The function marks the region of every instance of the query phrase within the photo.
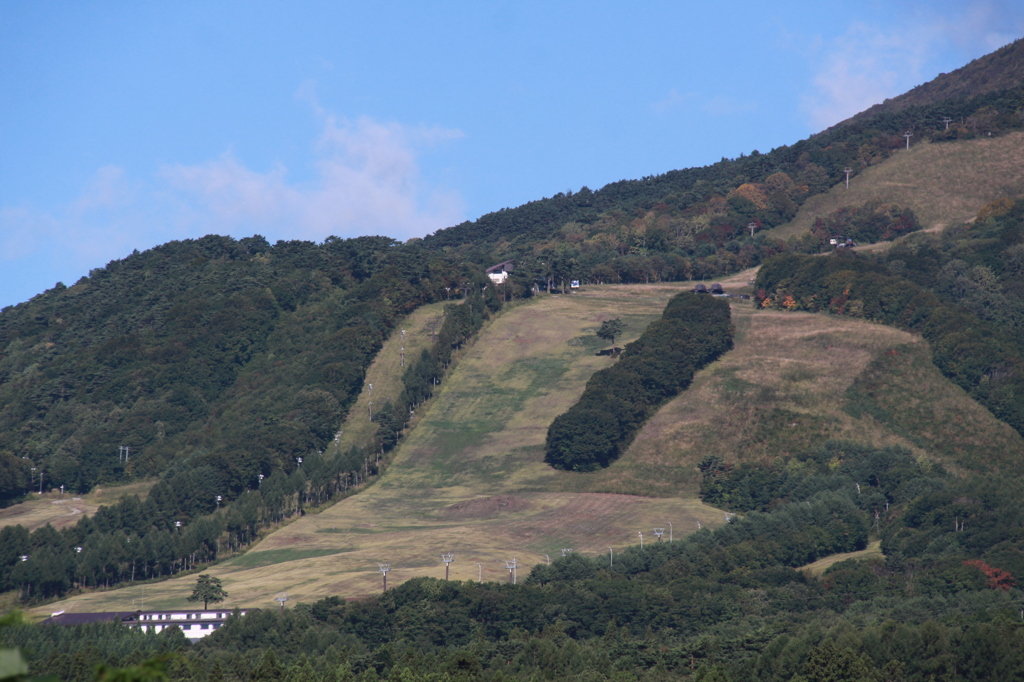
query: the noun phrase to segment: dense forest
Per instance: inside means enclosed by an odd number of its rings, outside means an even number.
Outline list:
[[[634,546],[611,557],[574,554],[535,568],[521,585],[414,579],[375,598],[349,602],[333,597],[284,611],[252,611],[191,646],[176,629],[150,635],[115,626],[48,627],[14,624],[0,630],[0,643],[22,648],[35,674],[53,674],[67,680],[88,680],[95,665],[127,666],[166,652],[173,680],[649,680],[682,679],[722,681],[1012,679],[1024,673],[1024,623],[1018,613],[1023,595],[1014,582],[1024,569],[1024,483],[1004,476],[955,477],[899,448],[880,449],[832,441],[820,449],[784,459],[732,469],[718,461],[704,461],[704,498],[741,513],[717,531],[702,530],[682,540]],[[872,537],[880,538],[885,558],[839,561],[818,578],[796,569],[822,556],[864,548]]]
[[[108,264],[69,288],[61,285],[0,315],[0,500],[14,500],[30,488],[62,486],[80,493],[94,485],[210,466],[216,473],[217,493],[231,498],[254,486],[260,474],[295,470],[296,458],[324,449],[362,386],[364,371],[399,318],[423,303],[447,298],[446,286],[469,295],[487,282],[478,268],[384,238],[268,243],[258,237],[240,240],[214,237],[176,242]]]

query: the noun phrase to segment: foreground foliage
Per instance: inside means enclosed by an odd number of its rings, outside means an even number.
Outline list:
[[[16,626],[0,632],[0,644],[22,648],[35,673],[51,673],[68,680],[89,680],[95,663],[121,667],[174,651],[181,655],[169,665],[172,680],[394,680],[529,679],[612,680],[663,679],[724,680],[876,680],[1009,679],[1024,672],[1024,630],[1017,609],[1023,595],[1013,583],[1024,567],[1024,483],[1001,477],[956,478],[896,447],[882,450],[837,441],[795,458],[733,469],[708,465],[708,491],[758,490],[761,500],[740,495],[732,509],[770,508],[768,512],[751,511],[715,531],[702,530],[682,540],[629,548],[613,557],[572,555],[535,567],[523,585],[414,579],[375,598],[350,602],[334,597],[286,611],[249,611],[195,645],[187,645],[178,630],[146,634],[116,626],[60,627]],[[837,562],[819,580],[795,569],[822,556],[864,548],[871,534],[881,536],[885,559]]]

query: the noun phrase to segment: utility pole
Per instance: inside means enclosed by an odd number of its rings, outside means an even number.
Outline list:
[[[910,139],[913,135],[912,131],[908,131],[903,134],[903,135],[906,139],[906,149],[909,150],[910,143]]]
[[[390,564],[386,563],[379,563],[379,572],[381,572],[383,577],[383,591],[386,592],[387,588],[387,574],[390,569]]]
[[[658,539],[657,541],[660,543],[665,530],[662,526],[662,528],[656,528],[655,527],[654,532]]]
[[[372,422],[372,383],[368,383],[368,388],[369,402],[368,406],[369,418]]]
[[[561,555],[563,558],[567,556],[573,552],[574,551],[570,548],[562,548],[561,551]]]
[[[758,223],[755,222],[750,222],[747,227],[750,231],[750,235],[752,239],[753,236]]]
[[[949,125],[952,120],[951,118],[947,117],[941,120],[943,121],[945,125],[945,130],[948,130]]]
[[[284,604],[288,599],[288,593],[280,593],[275,597],[275,601],[279,603],[281,612],[284,610]]]
[[[613,567],[613,548],[609,547],[610,567],[610,568]]]
[[[642,532],[638,531],[638,534],[640,538],[640,542],[641,550],[643,549],[643,536]]]
[[[853,170],[849,168],[845,168],[844,171],[846,178],[845,177],[846,189],[850,188],[849,187],[849,180],[850,174]]]
[[[404,347],[404,340],[406,332],[403,328],[401,331],[401,367],[405,368],[404,367],[404,354],[405,356]]]
[[[130,447],[126,446],[120,446],[119,453],[119,462],[123,461],[125,465],[127,465],[129,456]]]
[[[670,539],[670,545],[672,542],[672,523],[670,522],[669,521]]]
[[[453,562],[454,558],[454,553],[445,553],[441,555],[442,561],[445,565],[446,571],[445,578],[446,582],[449,578],[449,565]]]
[[[478,563],[478,583],[482,583],[482,563]]]

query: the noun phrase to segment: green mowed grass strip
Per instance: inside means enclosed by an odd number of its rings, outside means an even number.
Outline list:
[[[259,551],[250,551],[245,554],[222,563],[223,569],[234,570],[242,570],[261,567],[288,562],[352,551],[355,548],[339,548],[335,549],[282,549]]]

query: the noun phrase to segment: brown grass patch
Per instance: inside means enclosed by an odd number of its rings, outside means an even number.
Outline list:
[[[530,504],[525,498],[509,495],[492,496],[463,501],[446,507],[442,510],[440,516],[445,519],[452,520],[481,519],[490,519],[502,514],[513,513],[523,511],[529,508]]]

